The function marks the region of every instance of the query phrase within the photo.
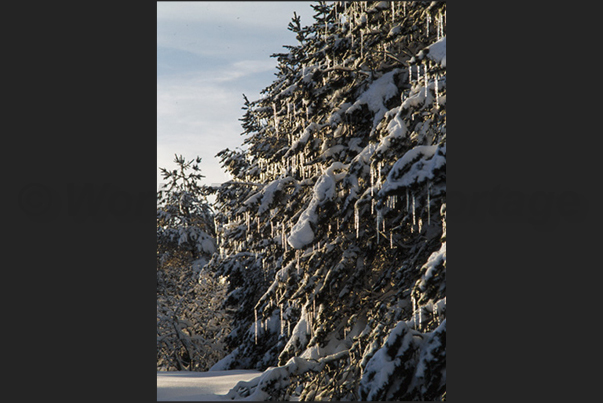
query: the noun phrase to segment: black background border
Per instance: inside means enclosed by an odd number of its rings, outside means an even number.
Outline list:
[[[153,3],[37,4],[17,11],[12,4],[5,12],[15,20],[4,28],[6,99],[3,176],[7,189],[3,212],[8,220],[3,284],[5,366],[14,382],[5,386],[22,396],[109,401],[152,401],[156,398],[153,323],[155,280],[153,272],[155,243],[153,202],[156,185],[156,9]],[[599,133],[598,23],[583,4],[514,4],[498,2],[458,2],[450,7],[451,57],[451,142],[447,149],[449,266],[448,282],[450,326],[447,345],[450,401],[592,400],[600,371],[589,368],[601,358],[597,282],[592,280],[600,263],[590,263],[599,242],[587,230],[600,228],[594,196],[598,182],[592,177],[600,172],[596,138]],[[125,220],[104,216],[81,218],[58,208],[33,217],[22,210],[22,195],[35,184],[51,190],[54,198],[64,198],[70,184],[91,183],[99,189],[107,183],[148,198],[138,214]],[[535,209],[502,206],[503,214],[489,209],[488,198],[499,193],[520,195],[527,204],[546,193],[570,211],[556,210],[542,218]]]

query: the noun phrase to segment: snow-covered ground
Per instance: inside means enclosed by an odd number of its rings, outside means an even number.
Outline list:
[[[263,374],[259,371],[247,370],[231,370],[229,371],[193,372],[180,371],[170,372],[157,372],[157,401],[211,401],[228,400],[225,396],[231,388],[235,386],[239,381],[248,381]]]

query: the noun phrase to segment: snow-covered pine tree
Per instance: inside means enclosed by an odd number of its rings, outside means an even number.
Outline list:
[[[315,9],[314,23],[303,28],[296,14],[288,28],[297,34],[298,46],[287,46],[287,52],[274,55],[278,61],[277,77],[256,102],[245,99],[243,123],[245,150],[223,150],[218,156],[233,178],[217,190],[216,221],[219,251],[210,262],[211,268],[229,279],[228,306],[237,307],[234,329],[227,339],[232,352],[212,369],[251,368],[267,371],[253,383],[240,383],[230,393],[230,397],[275,400],[445,400],[446,368],[446,230],[446,2],[320,2],[311,6]]]
[[[198,183],[203,178],[199,168],[200,158],[187,162],[182,156],[175,156],[176,170],[161,168],[162,176],[167,183],[158,193],[157,214],[157,370],[186,370],[203,371],[225,355],[223,340],[229,330],[229,317],[221,306],[226,290],[224,285],[209,272],[202,269],[216,250],[213,214],[205,198],[210,190]]]

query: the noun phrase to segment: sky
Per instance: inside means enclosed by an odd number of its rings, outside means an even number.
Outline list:
[[[221,183],[231,178],[222,170],[215,155],[222,149],[240,147],[244,139],[240,119],[243,115],[243,93],[251,100],[259,99],[261,90],[269,86],[275,78],[277,60],[270,54],[287,52],[283,45],[297,45],[295,35],[287,29],[295,10],[300,17],[302,26],[311,25],[314,12],[309,2],[296,1],[262,2],[213,2],[202,1],[198,2],[157,2],[157,186],[162,183],[159,167],[174,168],[174,154],[183,155],[188,161],[198,156],[202,158],[200,167],[205,178],[203,183],[208,185]]]

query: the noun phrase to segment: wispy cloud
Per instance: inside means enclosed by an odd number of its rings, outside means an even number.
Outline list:
[[[223,76],[217,80],[225,82],[236,80],[259,73],[270,72],[276,72],[276,61],[270,59],[268,60],[245,60],[233,63],[228,70],[224,72]],[[267,82],[264,86],[268,86],[271,82]]]
[[[159,166],[170,166],[174,153],[180,153],[189,159],[198,155],[203,158],[202,170],[210,182],[220,182],[229,179],[221,170],[215,156],[218,152],[226,148],[234,149],[242,144],[241,129],[239,118],[243,116],[243,92],[252,99],[259,97],[259,91],[268,85],[274,70],[274,61],[270,59],[271,63],[260,61],[242,61],[233,63],[227,68],[221,71],[209,73],[205,71],[158,79],[157,88],[157,126],[158,160]]]
[[[159,167],[172,167],[174,153],[181,154],[189,159],[198,155],[203,158],[202,169],[209,183],[221,182],[229,178],[221,169],[215,155],[224,148],[234,148],[242,144],[240,120],[243,114],[243,92],[251,99],[257,99],[261,90],[272,83],[277,62],[270,55],[284,50],[282,45],[296,45],[295,36],[286,29],[295,9],[302,17],[302,24],[310,24],[311,9],[308,2],[157,2],[157,158]],[[157,172],[159,184],[162,180]]]

